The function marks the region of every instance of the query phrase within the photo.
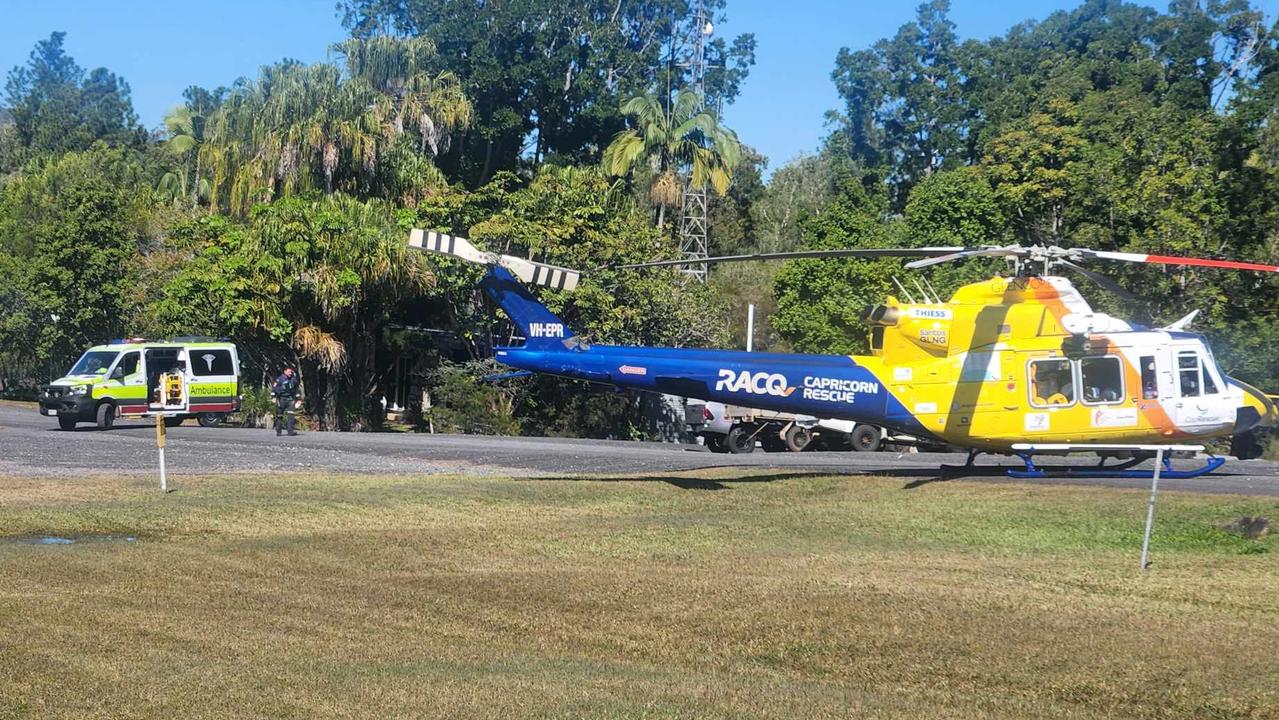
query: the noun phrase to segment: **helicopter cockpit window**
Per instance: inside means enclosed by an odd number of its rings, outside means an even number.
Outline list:
[[[1201,374],[1203,382],[1205,394],[1217,394],[1218,390],[1212,376],[1212,374],[1207,366],[1201,358]]]
[[[1122,361],[1117,357],[1110,356],[1104,357],[1086,358],[1080,361],[1083,392],[1083,400],[1085,404],[1105,404],[1121,402],[1123,398],[1123,382]]]
[[[1038,406],[1066,406],[1074,403],[1074,387],[1072,365],[1068,359],[1049,359],[1031,361],[1031,394],[1032,404]]]

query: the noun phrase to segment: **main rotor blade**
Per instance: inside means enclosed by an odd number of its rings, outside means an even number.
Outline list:
[[[465,238],[453,236],[431,230],[425,231],[416,228],[411,230],[408,244],[412,247],[434,253],[449,255],[470,262],[478,264],[492,264],[496,262],[496,254],[479,250]]]
[[[500,265],[525,282],[571,291],[578,285],[581,273],[576,270],[508,255],[504,255],[480,250],[464,238],[437,232],[414,229],[410,232],[409,247],[446,255],[477,264]]]
[[[1194,258],[1159,255],[1090,250],[1081,248],[1075,250],[1088,257],[1111,260],[1130,262],[1179,266],[1192,266],[1267,272],[1279,272],[1279,266],[1246,262],[1200,258]]]
[[[1027,254],[1027,250],[1019,246],[960,249],[956,252],[911,262],[904,265],[908,269],[918,269],[934,265],[971,257],[988,257],[1017,256]]]
[[[1128,302],[1138,302],[1139,300],[1135,295],[1121,286],[1109,277],[1096,272],[1066,260],[1059,260],[1057,264],[1077,272],[1096,284]]]
[[[841,249],[748,254],[727,256],[716,256],[699,259],[677,259],[618,265],[619,269],[631,269],[704,264],[709,265],[722,263],[813,258],[863,257],[873,258],[882,257],[928,257],[965,250],[961,247],[930,247],[928,248],[853,248]]]
[[[528,260],[512,256],[500,255],[497,262],[525,282],[532,283],[563,290],[572,291],[577,287],[581,273],[576,270]]]

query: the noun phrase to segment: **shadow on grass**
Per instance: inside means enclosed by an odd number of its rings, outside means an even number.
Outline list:
[[[715,479],[664,475],[621,476],[603,477],[565,476],[538,477],[533,479],[545,481],[579,481],[627,483],[641,483],[662,482],[684,490],[729,490],[732,483],[763,483],[795,479],[829,477],[831,472],[803,471],[801,472],[782,472],[720,478]]]

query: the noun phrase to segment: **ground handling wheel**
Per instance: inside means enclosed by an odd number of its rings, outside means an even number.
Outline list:
[[[731,453],[738,454],[752,453],[755,448],[754,428],[746,425],[736,425],[730,429],[725,439],[725,445]]]
[[[872,452],[878,450],[881,442],[881,438],[882,434],[879,428],[871,425],[860,424],[856,426],[850,436],[850,443],[853,450],[861,452]]]
[[[787,449],[793,452],[800,452],[804,450],[809,446],[813,439],[813,434],[811,429],[792,424],[785,432],[783,439]]]

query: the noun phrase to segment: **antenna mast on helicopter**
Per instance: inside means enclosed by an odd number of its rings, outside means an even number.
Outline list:
[[[706,281],[708,271],[705,263],[695,262],[708,257],[707,206],[707,188],[694,186],[690,178],[682,197],[682,218],[680,230],[681,252],[682,259],[695,261],[683,267],[683,271],[701,281]],[[705,43],[714,28],[706,12],[704,0],[697,0],[693,29],[693,50],[689,63],[692,86],[698,97],[698,112],[705,106],[705,86],[704,79],[706,67]]]

